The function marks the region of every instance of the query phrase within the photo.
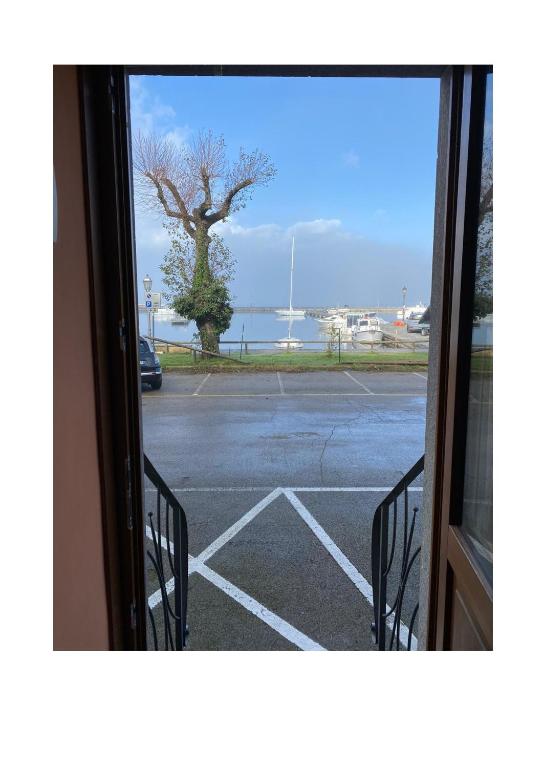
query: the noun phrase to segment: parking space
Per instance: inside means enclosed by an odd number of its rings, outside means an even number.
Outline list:
[[[281,374],[285,395],[296,394],[325,394],[344,395],[350,393],[357,393],[357,387],[353,385],[353,380],[346,376],[344,372],[310,372],[306,373],[285,373]]]
[[[213,374],[209,377],[201,391],[202,395],[268,395],[281,393],[277,374],[275,372],[254,374],[250,373],[247,374],[235,372],[224,375]]]
[[[213,374],[181,383],[185,376],[165,375],[163,391],[143,394],[145,451],[181,502],[187,514],[192,561],[189,585],[189,649],[302,650],[373,649],[370,627],[372,620],[370,550],[372,516],[380,500],[424,452],[425,378],[410,374],[362,374],[370,393],[342,372],[310,374],[263,375]],[[411,493],[411,504],[420,505],[421,490],[419,486]],[[405,600],[410,607],[416,603],[416,591],[411,589]]]
[[[356,381],[371,394],[393,395],[420,394],[425,394],[427,385],[426,376],[417,372],[415,373],[391,373],[381,374],[361,372],[356,371],[349,374]]]

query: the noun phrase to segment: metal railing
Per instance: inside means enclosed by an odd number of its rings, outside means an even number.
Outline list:
[[[156,490],[156,505],[154,510],[148,512],[148,523],[146,527],[147,540],[152,542],[146,552],[158,582],[158,590],[149,598],[148,605],[149,626],[155,650],[183,650],[188,633],[187,625],[188,557],[188,537],[186,517],[183,508],[146,455],[144,458],[144,473]],[[161,608],[161,622],[152,612],[159,604]],[[173,592],[173,608],[170,601]],[[173,522],[170,527],[170,516]]]
[[[419,509],[416,505],[409,513],[409,488],[424,469],[424,454],[379,505],[374,515],[372,528],[371,561],[374,616],[372,631],[379,650],[400,650],[400,644],[409,651],[417,644],[413,632],[419,606],[417,598],[406,625],[402,620],[406,589],[415,564],[420,555],[421,547],[416,547],[413,552],[415,526]],[[394,599],[391,605],[387,605],[387,589],[390,580],[394,582]],[[403,515],[399,508],[399,501],[403,495]],[[397,540],[401,534],[402,539],[401,544]],[[389,529],[392,517],[392,530]],[[401,557],[394,557],[401,552]]]
[[[195,342],[178,342],[145,335],[147,339],[153,343],[155,350],[168,353],[171,347],[179,347],[193,353],[193,358],[197,355],[228,358],[232,355],[247,355],[251,352],[257,353],[256,347],[260,347],[264,353],[269,349],[277,354],[281,352],[299,351],[300,340],[295,339],[290,340],[282,339],[254,340],[242,339],[238,340],[232,339],[220,340],[218,343],[219,347],[227,347],[227,351],[219,354],[202,351],[200,343]],[[350,352],[374,351],[380,348],[386,348],[398,350],[405,349],[415,352],[420,348],[423,352],[428,350],[428,338],[421,340],[390,336],[390,338],[385,338],[380,341],[353,341],[347,338],[341,337],[333,339],[307,340],[301,340],[304,347],[315,346],[315,352],[323,352],[328,350]]]

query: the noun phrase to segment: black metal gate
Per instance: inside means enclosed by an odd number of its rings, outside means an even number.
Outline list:
[[[146,455],[144,461],[144,473],[154,488],[146,488],[146,493],[154,494],[150,509],[147,513],[146,539],[149,543],[147,555],[155,581],[158,587],[148,600],[149,633],[155,650],[183,650],[188,632],[187,627],[188,557],[188,537],[186,517],[181,505]],[[161,610],[158,616],[153,612],[160,604]],[[173,593],[173,608],[170,601]],[[148,582],[153,580],[148,575]]]
[[[373,518],[371,556],[374,620],[372,630],[379,650],[400,650],[400,644],[411,651],[413,638],[413,631],[420,604],[417,599],[408,619],[408,626],[402,622],[402,614],[407,585],[421,551],[421,546],[414,548],[414,536],[418,507],[409,510],[409,488],[424,469],[424,454],[379,505]],[[394,584],[393,591],[394,599],[391,605],[387,605],[387,588],[392,580]],[[398,508],[403,506],[403,512]],[[403,505],[399,501],[403,498]]]

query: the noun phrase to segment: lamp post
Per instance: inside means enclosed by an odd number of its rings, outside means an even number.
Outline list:
[[[403,321],[405,324],[406,306],[406,299],[407,287],[404,285],[402,289],[403,299]]]
[[[152,283],[152,279],[147,273],[144,279],[143,278],[143,282],[145,293],[145,301],[147,310],[148,324],[148,336],[153,337],[151,325],[152,301],[151,295]],[[148,306],[149,301],[151,302],[151,306]],[[149,299],[147,298],[149,295]]]

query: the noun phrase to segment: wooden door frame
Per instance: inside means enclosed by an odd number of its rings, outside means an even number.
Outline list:
[[[436,213],[433,269],[442,281],[438,296],[432,287],[433,328],[440,330],[430,340],[437,394],[435,418],[427,424],[427,469],[425,473],[425,492],[428,524],[431,529],[429,582],[427,594],[426,648],[436,648],[437,602],[436,586],[444,520],[448,520],[448,509],[440,504],[445,490],[451,487],[452,476],[448,467],[451,433],[450,393],[462,385],[461,368],[452,359],[452,349],[459,344],[453,308],[454,256],[460,160],[459,156],[464,66],[288,66],[217,65],[195,66],[141,66],[87,66],[79,67],[87,190],[92,316],[104,528],[104,536],[112,648],[144,649],[146,604],[144,580],[143,467],[137,336],[137,293],[134,254],[132,181],[129,161],[129,97],[127,85],[128,74],[198,75],[203,76],[433,77],[441,79],[440,152],[437,165]]]
[[[472,326],[472,289],[475,271],[477,244],[477,226],[484,119],[484,86],[489,66],[454,67],[451,76],[451,99],[446,219],[443,256],[443,274],[440,313],[438,395],[434,442],[434,465],[432,489],[432,522],[426,642],[427,650],[438,650],[447,647],[449,628],[446,621],[447,563],[449,559],[459,565],[457,575],[480,609],[481,630],[487,643],[491,646],[492,626],[492,611],[488,609],[491,592],[484,576],[471,557],[460,558],[467,551],[461,530],[456,527],[461,521],[464,476]]]
[[[146,605],[144,571],[143,465],[141,423],[138,330],[133,233],[133,204],[131,171],[129,159],[129,109],[125,69],[120,66],[80,66],[79,73],[86,191],[93,348],[105,561],[111,650],[144,650],[146,646]]]

